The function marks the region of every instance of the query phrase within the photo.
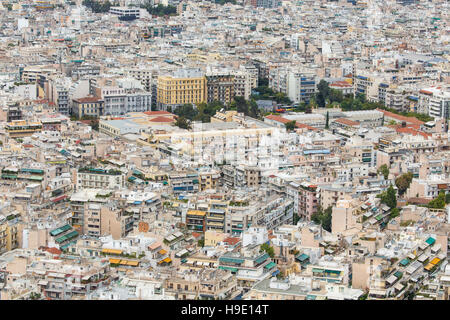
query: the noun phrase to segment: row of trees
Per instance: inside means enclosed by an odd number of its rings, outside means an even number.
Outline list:
[[[253,95],[252,94],[252,99],[259,100],[259,99],[264,100],[273,100],[277,102],[279,104],[292,104],[292,102],[287,96],[287,95],[281,92],[277,92],[270,88],[269,88],[267,84],[262,85],[262,84],[253,90],[258,93]]]
[[[410,117],[414,117],[421,121],[426,122],[434,119],[428,115],[411,112],[401,112],[394,109],[388,108],[382,103],[378,102],[369,102],[364,95],[359,93],[355,95],[343,95],[341,91],[330,88],[328,84],[325,80],[321,80],[317,87],[318,91],[309,104],[312,106],[317,106],[321,108],[339,106],[341,107],[343,111],[372,110],[379,108],[400,115]],[[302,109],[307,109],[307,107],[303,105]]]
[[[102,13],[109,12],[111,6],[115,6],[119,5],[117,1],[113,4],[109,1],[107,0],[103,2],[104,1],[88,0],[83,0],[82,5],[83,5],[89,8],[95,13]]]
[[[157,4],[159,5],[155,6],[150,2],[148,2],[140,6],[142,8],[147,10],[149,14],[157,16],[172,16],[177,14],[177,8],[171,5],[166,6],[162,4]]]

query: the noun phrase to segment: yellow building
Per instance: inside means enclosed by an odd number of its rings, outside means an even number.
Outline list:
[[[165,110],[168,106],[173,107],[185,104],[197,104],[202,102],[206,102],[206,77],[202,74],[200,70],[194,69],[182,69],[172,75],[163,76],[159,76],[157,82],[157,105]]]
[[[5,128],[11,138],[17,138],[21,137],[30,136],[34,134],[35,132],[39,132],[42,131],[42,126],[41,122],[36,122],[21,120],[14,120],[11,122],[7,123]]]
[[[0,223],[0,254],[3,254],[5,252],[10,251],[19,247],[19,239],[21,231],[22,231],[17,221],[14,216],[11,215],[7,218],[1,218],[3,219]],[[8,219],[9,217],[13,217],[13,219]]]
[[[220,177],[220,173],[218,171],[214,170],[209,170],[211,171],[199,172],[200,183],[199,187],[201,192],[202,191],[212,189],[216,189],[218,181]]]

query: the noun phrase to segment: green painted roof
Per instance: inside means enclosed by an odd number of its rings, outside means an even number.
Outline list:
[[[430,246],[431,245],[435,243],[435,239],[431,237],[430,237],[426,240],[426,244],[427,242]]]
[[[303,253],[303,254],[300,255],[295,258],[301,262],[305,261],[305,260],[309,259],[309,256]]]
[[[409,264],[410,260],[407,258],[406,258],[402,260],[401,259],[400,264],[403,266],[405,266]]]
[[[60,234],[72,228],[70,227],[72,226],[68,225],[69,224],[63,226],[58,228],[51,231],[50,230],[50,235],[53,236],[59,235]]]

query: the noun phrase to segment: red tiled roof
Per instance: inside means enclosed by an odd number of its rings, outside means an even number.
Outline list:
[[[201,234],[196,232],[192,232],[192,236],[195,238],[197,238],[201,236]]]
[[[385,116],[396,119],[400,121],[404,121],[408,123],[416,124],[420,124],[418,125],[425,123],[419,120],[414,117],[408,117],[400,115],[378,108],[376,110],[384,113]]]
[[[223,241],[226,243],[230,245],[234,245],[240,241],[240,238],[234,237],[228,237]]]
[[[161,111],[148,111],[144,112],[144,114],[152,116],[159,115],[173,115],[169,112],[160,110]]]
[[[44,248],[44,250],[52,254],[56,255],[60,255],[62,252],[62,251],[54,247],[49,247],[51,248]]]
[[[396,130],[397,133],[401,133],[415,135],[413,136],[419,135],[421,135],[426,138],[433,136],[431,134],[420,131],[409,127],[397,127]]]
[[[360,124],[360,123],[349,119],[343,118],[339,118],[333,121],[337,122],[342,123],[342,124],[350,126],[359,126]]]
[[[171,118],[166,117],[162,116],[159,116],[154,118],[148,121],[152,122],[173,122],[175,121]]]
[[[26,148],[30,148],[34,147],[34,145],[28,144],[24,144],[23,147]]]
[[[287,119],[277,115],[269,115],[265,118],[272,120],[285,124],[292,121],[292,120]],[[318,130],[318,129],[308,125],[297,122],[296,123],[296,127],[299,128],[305,128],[311,130]]]

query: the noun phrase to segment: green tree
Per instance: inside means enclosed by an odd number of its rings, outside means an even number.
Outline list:
[[[387,165],[385,164],[382,165],[378,168],[377,173],[382,173],[384,177],[385,180],[389,179],[388,178],[389,173],[389,169]]]
[[[326,117],[326,122],[325,129],[329,129],[329,113],[327,110]]]
[[[445,203],[446,197],[444,191],[440,191],[437,197],[428,203],[428,208],[441,209],[442,209],[445,207],[446,201]]]
[[[321,80],[317,86],[318,92],[315,99],[317,104],[320,108],[324,108],[326,106],[326,102],[330,94],[330,89],[327,82],[325,80]]]
[[[381,195],[381,203],[383,203],[387,205],[391,210],[397,207],[397,201],[396,192],[392,185],[391,184],[385,193],[384,191]]]
[[[391,219],[395,218],[400,215],[400,210],[397,208],[393,208],[390,213],[390,217]]]
[[[446,194],[445,199],[445,203],[448,204],[450,203],[450,192]]]
[[[332,208],[331,206],[324,210],[324,212],[320,206],[318,209],[318,211],[311,216],[311,220],[317,224],[321,225],[323,229],[328,230],[326,231],[331,232],[332,220]]]
[[[176,7],[175,7],[171,5],[166,6],[162,4],[159,4],[155,6],[152,2],[149,1],[142,5],[141,4],[141,8],[146,9],[149,14],[157,16],[168,16],[166,15],[172,16],[177,14],[177,12]]]
[[[340,103],[341,102],[342,102],[344,98],[343,95],[342,91],[334,89],[330,89],[329,94],[329,99],[331,103],[336,102]]]
[[[395,181],[395,183],[398,189],[399,195],[403,195],[406,192],[410,185],[412,181],[413,177],[413,173],[409,172],[398,177]]]
[[[200,241],[199,239],[197,243],[198,245],[198,246],[203,248],[204,246],[204,239],[200,239]]]
[[[287,131],[289,132],[293,131],[296,127],[296,121],[294,120],[291,121],[287,122],[286,121],[285,126]]]
[[[198,114],[198,109],[194,108],[192,104],[185,104],[181,106],[178,106],[173,113],[177,115],[177,116],[185,118],[192,121]]]
[[[181,117],[178,117],[175,123],[175,125],[179,127],[179,128],[186,129],[191,129],[191,125],[187,119],[183,117],[179,116]]]
[[[269,245],[266,243],[265,243],[260,246],[260,248],[261,250],[266,252],[271,258],[273,258],[275,254],[274,252],[274,248]]]

